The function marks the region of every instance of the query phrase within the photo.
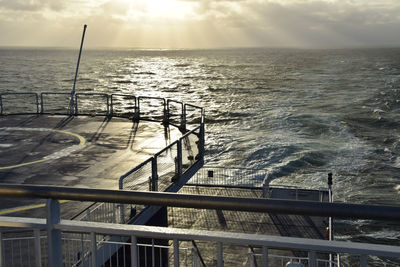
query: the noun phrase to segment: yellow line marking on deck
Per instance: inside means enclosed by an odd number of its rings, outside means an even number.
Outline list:
[[[40,204],[30,205],[17,207],[1,210],[0,211],[0,215],[5,215],[18,212],[34,209],[38,208],[42,208],[46,206],[46,203],[44,203]],[[58,202],[63,203],[69,202],[69,200],[61,200]]]
[[[82,146],[86,144],[86,140],[83,136],[79,135],[79,134],[64,130],[49,129],[41,128],[29,128],[9,127],[3,127],[0,129],[16,130],[20,130],[33,131],[37,130],[38,131],[43,131],[44,129],[51,132],[56,132],[69,135],[76,137],[79,141],[79,146]],[[29,165],[40,163],[50,160],[50,158],[44,158],[39,160],[18,164],[1,167],[0,166],[0,170],[2,170],[16,168]]]

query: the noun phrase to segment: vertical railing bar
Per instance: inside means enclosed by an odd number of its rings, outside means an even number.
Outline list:
[[[60,206],[59,201],[52,199],[48,199],[46,207],[47,213],[47,237],[48,243],[47,241],[48,247],[48,265],[54,267],[62,267],[62,260],[61,237],[61,230],[54,229],[54,225],[60,223]]]
[[[182,175],[182,168],[183,164],[182,160],[183,160],[182,141],[182,138],[179,138],[177,144],[177,175],[176,173],[178,182],[179,181]]]
[[[217,261],[218,267],[223,267],[224,263],[223,262],[223,244],[222,242],[218,242],[217,245],[218,254],[217,257]]]
[[[96,238],[96,234],[93,232],[90,233],[91,247],[91,267],[96,267],[96,253],[97,249]]]
[[[179,267],[179,243],[178,239],[174,239],[173,241],[174,257],[174,267]]]
[[[107,106],[107,116],[108,116],[112,115],[110,113],[109,95],[107,94],[106,94]]]
[[[152,239],[152,267],[155,267],[155,248],[154,239]]]
[[[367,267],[368,263],[368,260],[367,255],[363,254],[364,255],[360,255],[360,266],[363,267]]]
[[[123,266],[126,267],[127,267],[126,262],[126,248],[125,247],[127,246],[124,245],[122,246],[123,250]]]
[[[76,94],[75,97],[75,104],[74,102],[75,106],[75,114],[72,110],[71,112],[72,114],[79,115],[78,104],[78,95],[80,94]]]
[[[43,114],[44,112],[44,102],[43,97],[44,93],[41,93],[40,96],[40,102],[41,112],[39,113]]]
[[[39,104],[38,95],[39,94],[35,93],[36,103],[36,114],[39,114]]]
[[[157,157],[153,157],[152,162],[152,191],[158,191],[158,178],[157,161]]]
[[[316,251],[315,253],[315,251],[312,251],[308,252],[309,263],[309,267],[317,267]]]
[[[0,232],[0,267],[5,267],[4,249],[3,240],[3,234],[4,233]],[[1,99],[1,95],[0,97]]]
[[[138,250],[137,241],[137,237],[133,235],[131,235],[131,267],[138,267]]]
[[[159,257],[160,261],[159,262],[159,266],[162,266],[163,259],[162,256],[163,258],[162,248],[159,248]]]
[[[41,255],[40,238],[40,231],[39,229],[35,229],[34,232],[34,242],[35,260],[35,266],[37,267],[41,267]]]
[[[264,246],[262,248],[262,266],[264,267],[268,267],[268,248]]]

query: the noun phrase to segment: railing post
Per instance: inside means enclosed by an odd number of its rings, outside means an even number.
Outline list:
[[[182,109],[181,120],[181,127],[180,125],[181,130],[184,130],[182,131],[186,130],[186,105],[183,105]]]
[[[40,96],[40,105],[41,109],[40,107],[40,113],[43,114],[44,110],[43,97],[43,93],[41,93]]]
[[[309,253],[308,251],[309,265],[307,266],[312,267],[317,267],[317,263],[316,252],[314,251],[310,251]]]
[[[137,241],[137,237],[132,235],[131,238],[131,267],[138,267],[138,256]]]
[[[200,126],[200,130],[199,145],[199,149],[200,159],[203,160],[204,160],[205,150],[205,126],[203,121],[202,121]]]
[[[152,160],[152,168],[151,185],[151,191],[158,191],[158,185],[157,162],[157,157],[153,157]]]
[[[111,95],[106,94],[107,104],[107,116],[112,116],[112,111],[110,111],[110,98],[109,100],[110,96]]]
[[[96,239],[96,234],[93,232],[90,233],[91,245],[91,267],[96,267],[97,248]]]
[[[119,206],[120,208],[120,222],[121,224],[125,224],[125,205],[122,203],[121,202]],[[119,190],[122,190],[123,188],[123,177],[121,176],[119,180]]]
[[[182,140],[183,139],[179,138],[177,144],[177,150],[176,167],[177,167],[176,174],[176,180],[178,180],[178,182],[182,175],[182,160],[183,156],[182,145]]]
[[[262,266],[264,267],[268,267],[268,248],[266,247],[262,247]]]
[[[174,257],[174,267],[179,267],[179,261],[180,263],[179,254],[179,241],[176,239],[173,240]]]
[[[164,126],[168,125],[169,123],[169,105],[167,105],[165,99],[164,100],[164,105],[163,118],[163,122],[162,122]]]
[[[71,115],[77,115],[79,114],[78,105],[78,94],[76,94],[75,97],[75,103],[73,103],[75,107],[75,113],[72,109],[71,111]]]
[[[135,100],[135,108],[134,121],[139,122],[140,118],[140,98],[141,100],[140,96],[136,99]]]
[[[0,232],[0,267],[5,267],[4,255],[3,240],[2,236],[2,232]]]
[[[367,267],[368,264],[367,255],[361,255],[360,258],[360,266],[363,267]]]
[[[62,265],[61,231],[54,228],[54,225],[60,223],[60,206],[58,200],[48,199],[46,208],[47,210],[47,228],[48,250],[48,266],[57,267],[61,267]]]
[[[218,242],[217,245],[218,254],[217,257],[217,263],[218,267],[223,267],[224,263],[223,258],[223,244],[222,242]]]
[[[40,230],[36,229],[34,231],[34,242],[35,260],[35,266],[37,267],[41,267],[41,255],[40,238]]]

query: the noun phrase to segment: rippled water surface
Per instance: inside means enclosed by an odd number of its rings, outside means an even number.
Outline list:
[[[334,173],[335,200],[347,202],[400,205],[400,49],[309,50],[277,49],[239,49],[227,50],[99,51],[94,50],[84,51],[76,92],[99,92],[159,96],[182,101],[206,107],[206,132],[207,163],[214,165],[268,169],[275,178],[274,182],[318,188],[325,186],[328,171]],[[0,54],[0,92],[15,91],[71,91],[73,81],[77,51],[70,50],[28,49],[1,49]],[[356,240],[374,240],[381,243],[400,243],[400,227],[394,223],[379,223],[367,221],[338,221],[337,238]]]

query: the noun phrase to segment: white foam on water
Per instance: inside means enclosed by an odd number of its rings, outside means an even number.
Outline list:
[[[14,146],[14,144],[0,144],[0,148],[8,148]]]

